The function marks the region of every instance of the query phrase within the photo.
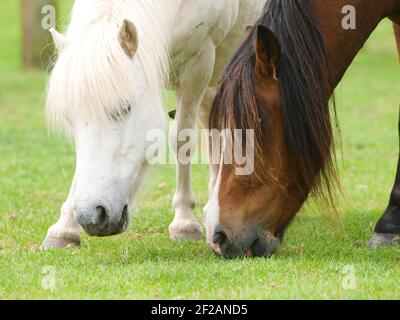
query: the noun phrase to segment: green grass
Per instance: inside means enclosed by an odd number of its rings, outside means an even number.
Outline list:
[[[20,72],[19,33],[16,25],[17,1],[6,0],[0,3],[0,171],[0,298],[86,298],[147,298],[176,299],[181,298],[306,299],[310,298],[353,299],[400,299],[400,247],[372,251],[364,247],[385,207],[394,178],[398,148],[398,142],[396,130],[400,88],[399,67],[390,25],[386,23],[375,33],[353,65],[337,91],[338,108],[343,140],[343,156],[340,160],[341,174],[345,195],[339,201],[342,227],[337,227],[313,206],[306,206],[289,229],[285,242],[276,255],[269,259],[224,260],[215,256],[203,241],[198,243],[176,243],[169,240],[167,229],[173,217],[171,202],[174,190],[175,171],[172,166],[153,167],[133,211],[134,218],[128,231],[120,236],[104,239],[84,237],[84,246],[71,250],[40,252],[38,248],[49,226],[57,220],[60,206],[67,195],[74,168],[74,151],[66,139],[49,134],[45,126],[43,107],[45,76],[38,72]],[[207,166],[195,166],[194,171],[194,187],[198,200],[197,217],[207,199]],[[342,286],[344,267],[354,266],[356,273],[356,289],[346,291]],[[48,266],[55,267],[56,285],[54,291],[43,288],[42,283],[46,278],[42,271]]]

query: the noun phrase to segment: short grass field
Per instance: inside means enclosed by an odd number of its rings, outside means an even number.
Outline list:
[[[339,163],[344,192],[338,201],[340,217],[335,222],[313,204],[306,206],[290,227],[281,249],[272,258],[225,260],[214,255],[204,241],[199,242],[179,243],[170,241],[167,229],[174,216],[171,205],[175,182],[174,166],[158,166],[151,169],[139,197],[132,208],[133,220],[126,234],[106,239],[84,237],[84,244],[79,248],[68,250],[40,252],[39,246],[46,234],[47,228],[57,221],[60,206],[66,197],[74,170],[74,149],[67,139],[49,132],[45,124],[44,109],[45,73],[38,71],[22,71],[20,65],[20,34],[18,21],[19,1],[3,0],[0,4],[0,299],[290,299],[400,299],[400,247],[371,250],[366,247],[375,224],[385,208],[394,179],[398,150],[397,127],[400,89],[399,66],[390,22],[383,23],[365,46],[337,90],[338,114],[341,124],[343,145]],[[193,180],[198,202],[196,213],[201,220],[201,209],[207,201],[207,166],[195,166]],[[173,99],[169,100],[168,107],[173,107]]]

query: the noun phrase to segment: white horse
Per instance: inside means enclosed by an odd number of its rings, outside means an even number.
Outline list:
[[[266,0],[76,0],[66,35],[50,30],[60,53],[48,84],[47,109],[51,122],[60,125],[73,135],[76,149],[76,170],[69,195],[61,210],[61,216],[57,223],[50,227],[43,248],[64,247],[80,244],[82,229],[92,236],[108,236],[123,232],[128,227],[129,215],[128,205],[133,202],[147,168],[146,153],[150,143],[145,138],[151,129],[166,129],[167,121],[162,102],[162,89],[167,87],[177,91],[177,110],[175,123],[171,131],[171,143],[176,153],[184,143],[178,136],[178,132],[187,129],[194,129],[198,119],[206,128],[214,92],[225,66],[244,38],[247,26],[254,24],[261,12]],[[177,163],[177,187],[173,202],[176,217],[169,228],[171,239],[201,239],[202,230],[193,213],[195,201],[191,185],[191,166]],[[215,172],[211,173],[210,190],[215,180]]]

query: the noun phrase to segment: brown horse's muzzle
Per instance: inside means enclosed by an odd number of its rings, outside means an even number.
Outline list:
[[[248,257],[265,257],[271,255],[279,248],[280,240],[270,233],[254,227],[250,228],[247,232],[243,232],[237,235],[235,235],[228,229],[218,225],[214,232],[211,245],[213,249],[217,254],[227,258]]]

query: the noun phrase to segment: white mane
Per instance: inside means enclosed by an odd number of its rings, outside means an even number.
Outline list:
[[[58,60],[54,68],[49,82],[47,96],[47,109],[50,122],[65,125],[67,120],[73,117],[82,117],[104,119],[108,115],[120,112],[121,102],[134,99],[139,94],[159,95],[169,73],[169,47],[173,23],[178,11],[181,1],[173,0],[75,0],[71,21],[66,33],[67,43],[65,48],[61,50]],[[129,58],[121,48],[117,37],[120,25],[125,18],[131,21],[136,25],[139,38],[139,48],[133,59]]]

